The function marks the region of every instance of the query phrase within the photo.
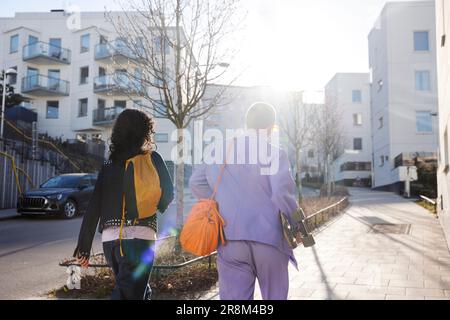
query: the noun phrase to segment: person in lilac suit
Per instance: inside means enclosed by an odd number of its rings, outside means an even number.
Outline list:
[[[247,129],[244,134],[224,143],[222,154],[227,155],[227,164],[216,197],[220,212],[226,223],[224,230],[227,243],[218,247],[219,288],[221,300],[254,300],[255,280],[258,279],[263,300],[287,300],[289,287],[288,265],[290,260],[297,268],[297,264],[292,250],[284,238],[280,218],[280,212],[285,213],[292,224],[292,215],[298,208],[297,193],[286,152],[271,144],[268,139],[258,133],[272,130],[276,122],[276,111],[270,104],[256,103],[250,107],[246,117]],[[194,196],[199,199],[205,199],[211,197],[219,175],[221,163],[209,164],[203,163],[196,168],[190,180],[190,187]],[[257,161],[253,161],[257,155]]]

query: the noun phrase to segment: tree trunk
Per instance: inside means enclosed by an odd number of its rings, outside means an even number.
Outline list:
[[[302,201],[302,187],[301,168],[301,152],[300,148],[298,148],[296,154],[296,181],[298,193],[298,198],[300,204]]]
[[[185,187],[184,178],[184,168],[185,165],[184,160],[184,133],[183,129],[177,129],[178,136],[177,143],[177,154],[178,158],[176,164],[176,198],[177,208],[176,225],[178,230],[182,230],[181,229],[184,223],[184,185]]]
[[[330,159],[330,155],[327,155],[326,163],[327,173],[327,197],[331,197],[331,176]]]

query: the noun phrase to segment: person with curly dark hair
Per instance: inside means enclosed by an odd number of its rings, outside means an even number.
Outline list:
[[[149,282],[154,260],[154,246],[157,235],[157,212],[164,213],[174,198],[173,185],[169,172],[162,157],[153,148],[154,122],[151,116],[141,110],[127,109],[121,113],[116,122],[112,133],[109,159],[100,170],[95,188],[82,224],[77,247],[74,254],[81,266],[85,268],[89,266],[90,254],[97,224],[102,237],[103,246],[105,257],[115,276],[115,286],[111,299],[116,300],[148,300],[152,297]]]

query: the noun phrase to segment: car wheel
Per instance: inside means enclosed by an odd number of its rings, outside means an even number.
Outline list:
[[[78,210],[77,208],[77,204],[72,200],[69,200],[65,202],[63,206],[63,217],[66,219],[70,219],[74,218],[77,214]]]

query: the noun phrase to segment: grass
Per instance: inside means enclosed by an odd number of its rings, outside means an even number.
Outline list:
[[[426,209],[432,213],[436,215],[437,214],[436,205],[434,205],[424,200],[415,201],[417,202],[415,203],[419,205]]]

